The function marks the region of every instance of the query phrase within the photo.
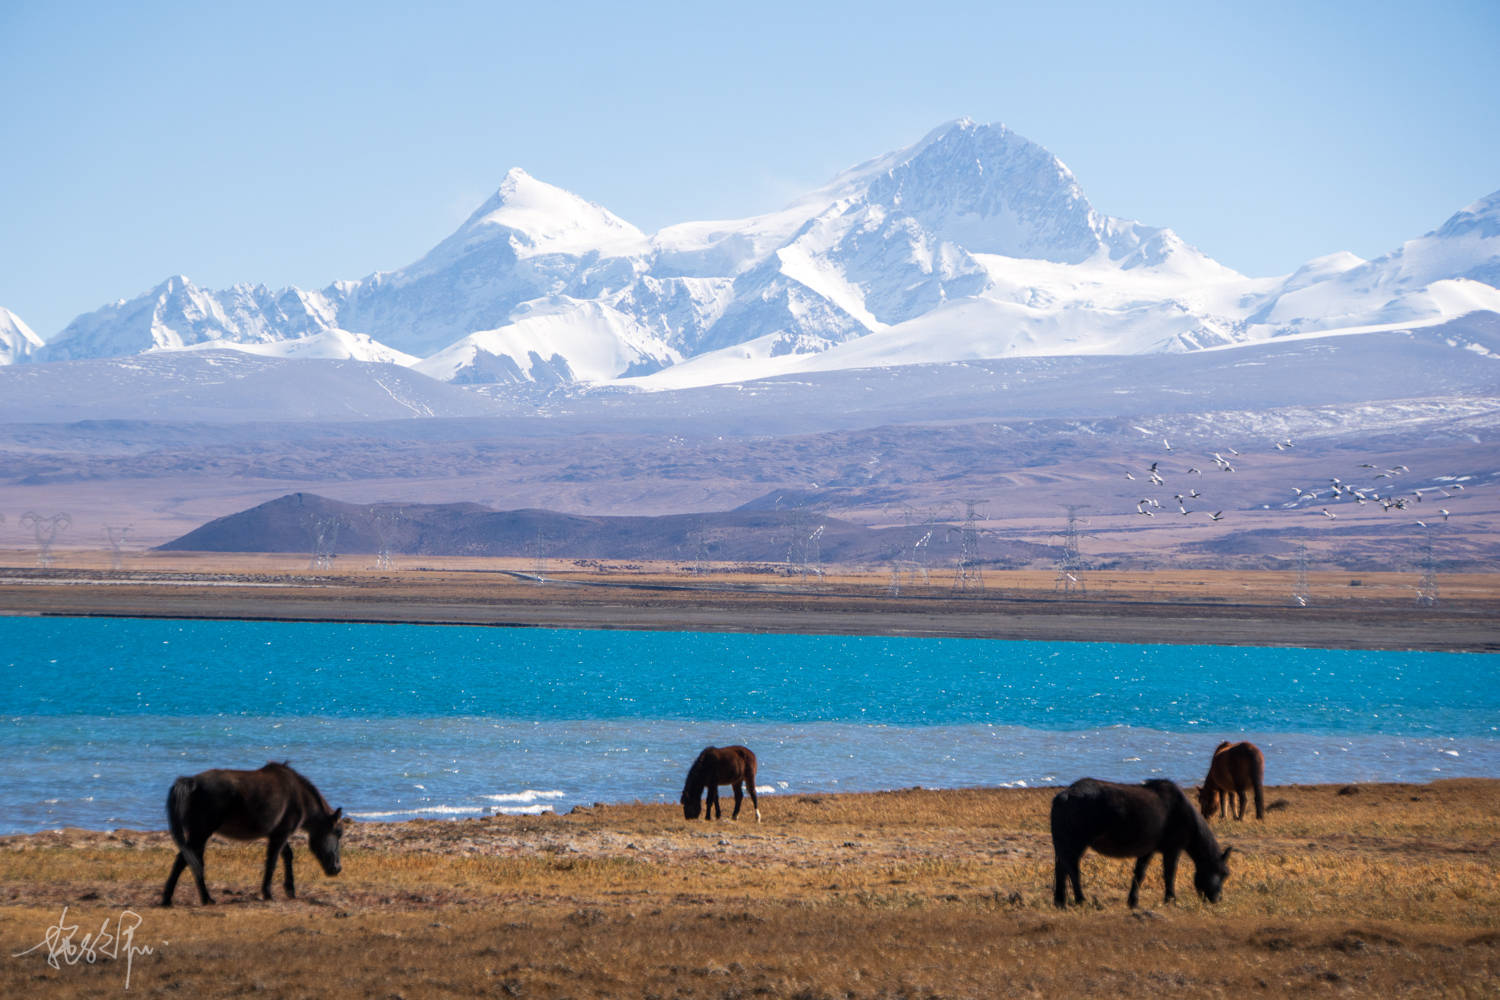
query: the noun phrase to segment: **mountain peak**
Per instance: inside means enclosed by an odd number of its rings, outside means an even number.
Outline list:
[[[1475,234],[1482,238],[1500,236],[1500,189],[1486,196],[1477,200],[1453,215],[1436,231],[1436,235],[1446,237]]]
[[[20,317],[6,307],[0,307],[0,365],[14,363],[42,346],[42,341]]]
[[[476,236],[483,241],[502,234],[511,239],[518,253],[527,256],[546,253],[582,253],[590,250],[611,251],[644,243],[646,238],[637,228],[600,206],[568,191],[535,178],[519,167],[513,167],[506,173],[494,195],[476,210],[456,233],[469,246]]]
[[[1070,170],[1049,151],[1001,124],[980,124],[962,117],[938,127],[916,143],[848,172],[869,178],[864,197],[869,202],[912,217],[928,229],[970,251],[1077,264],[1096,254],[1104,244],[1104,220],[1094,212]]]

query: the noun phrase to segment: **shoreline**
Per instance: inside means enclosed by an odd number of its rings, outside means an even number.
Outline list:
[[[420,815],[385,819],[364,819],[358,812],[346,811],[345,816],[363,833],[375,833],[387,838],[399,838],[408,832],[435,824],[464,824],[561,818],[610,810],[667,809],[675,813],[678,807],[675,802],[632,800],[573,803],[565,808],[424,816]],[[920,785],[847,791],[814,790],[795,793],[760,791],[763,811],[769,812],[778,804],[810,799],[845,801],[858,798],[912,794],[960,794],[1001,795],[1012,793],[1029,795],[1056,794],[1068,785],[1061,783],[1030,785],[973,785],[946,787]],[[1425,780],[1295,782],[1263,786],[1268,803],[1278,794],[1310,794],[1326,791],[1352,795],[1364,790],[1430,789],[1456,783],[1489,784],[1500,797],[1500,775],[1444,775]],[[0,851],[22,849],[35,837],[52,843],[59,839],[160,838],[162,848],[171,846],[165,824],[159,828],[132,826],[99,827],[68,825],[25,831],[0,832]],[[1176,782],[1193,799],[1192,791],[1200,782]],[[722,796],[732,809],[732,796],[725,791]],[[230,843],[221,837],[213,842],[220,845]],[[727,810],[722,822],[730,822]],[[744,809],[750,809],[747,796]]]
[[[0,615],[476,626],[480,627],[892,636],[1452,652],[1500,652],[1500,575],[1465,577],[1465,586],[1432,608],[1416,606],[1403,576],[1380,581],[1342,575],[1344,593],[1299,607],[1276,595],[1283,582],[1275,574],[1199,573],[1125,574],[1117,582],[1098,573],[1097,595],[1057,595],[1046,572],[992,572],[986,589],[960,593],[943,586],[909,587],[897,594],[878,573],[831,576],[823,582],[704,577],[678,572],[559,571],[541,577],[513,568],[451,566],[386,572],[292,572],[284,559],[247,561],[248,569],[188,569],[196,560],[178,560],[154,571],[0,569]]]

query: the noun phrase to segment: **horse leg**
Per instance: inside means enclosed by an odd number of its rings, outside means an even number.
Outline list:
[[[1219,807],[1219,819],[1225,819],[1227,815],[1226,809],[1229,805],[1230,792],[1226,789],[1216,789],[1216,793]]]
[[[284,870],[284,890],[288,899],[295,899],[295,889],[293,873],[293,853],[290,843],[283,845],[281,852]]]
[[[180,852],[176,856],[164,888],[161,903],[162,907],[170,907],[177,882],[181,874],[187,867],[187,863]]]
[[[1175,876],[1179,858],[1179,852],[1174,850],[1163,851],[1164,899],[1164,903],[1172,902],[1175,898]]]
[[[214,901],[207,888],[205,879],[203,858],[208,836],[204,835],[201,839],[195,838],[187,842],[179,852],[179,858],[185,858],[187,864],[192,871],[200,896],[200,903],[204,905],[212,905]]]
[[[1243,820],[1247,805],[1247,794],[1245,788],[1241,787],[1236,789],[1238,806],[1235,818],[1239,821]]]
[[[1054,905],[1060,908],[1065,908],[1067,904],[1067,885],[1071,880],[1077,902],[1082,904],[1081,881],[1079,871],[1079,861],[1082,851],[1074,852],[1071,847],[1065,847],[1054,843]]]
[[[757,823],[761,823],[761,814],[759,809],[755,786],[755,780],[753,776],[746,781],[746,783],[750,799],[755,812]]]
[[[268,836],[267,852],[262,884],[262,899],[267,900],[272,900],[271,886],[277,859],[286,843],[286,837],[279,837],[274,833]]]
[[[1255,810],[1257,820],[1264,820],[1264,797],[1262,780],[1257,776],[1253,786]]]
[[[708,792],[707,805],[705,809],[705,820],[712,818],[715,811],[717,811],[717,818],[722,818],[722,811],[717,786],[711,783],[708,788]]]
[[[1080,861],[1084,849],[1070,846],[1063,847],[1054,843],[1055,861],[1054,904],[1062,909],[1067,906],[1066,891],[1067,885],[1071,882],[1075,904],[1082,904],[1084,899],[1081,889],[1081,880]]]
[[[733,787],[734,795],[734,806],[732,814],[732,819],[737,820],[742,804],[744,792],[743,791],[743,782],[736,782]]]
[[[1128,907],[1132,909],[1137,908],[1139,889],[1142,883],[1149,865],[1151,855],[1149,853],[1137,859],[1134,869],[1132,881],[1127,900]]]

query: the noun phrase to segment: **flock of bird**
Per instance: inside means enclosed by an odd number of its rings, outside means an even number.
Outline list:
[[[1331,503],[1350,502],[1360,505],[1377,504],[1386,512],[1418,510],[1416,506],[1435,496],[1441,500],[1452,499],[1465,491],[1455,476],[1439,476],[1432,485],[1406,490],[1399,489],[1398,479],[1411,471],[1405,464],[1385,467],[1364,461],[1359,467],[1369,471],[1361,476],[1361,484],[1347,482],[1336,476],[1328,476],[1328,485],[1311,488],[1292,486],[1294,498],[1283,506],[1307,509],[1316,506],[1312,513],[1331,521],[1339,515],[1328,507]],[[1198,477],[1185,491],[1174,493],[1178,516],[1205,513],[1212,522],[1224,520],[1225,511],[1189,507],[1189,503],[1205,496],[1195,483],[1203,483],[1204,471],[1196,466],[1189,466],[1180,475]],[[1222,473],[1236,472],[1235,462],[1243,456],[1231,446],[1211,453],[1213,468]],[[1137,516],[1153,517],[1169,510],[1157,497],[1146,495],[1136,501]],[[1166,487],[1168,472],[1157,459],[1143,473],[1144,481],[1155,487]],[[1446,523],[1452,512],[1445,506],[1424,508],[1427,512],[1414,523],[1425,529],[1439,517]],[[1285,452],[1295,447],[1291,439],[1284,438],[1273,442],[1276,451]],[[1127,480],[1138,481],[1135,470],[1126,467],[1124,474]],[[1169,440],[1163,437],[1162,446],[1167,453],[1175,452]]]

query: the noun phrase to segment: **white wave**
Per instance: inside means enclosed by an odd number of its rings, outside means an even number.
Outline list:
[[[489,808],[488,812],[509,815],[535,815],[554,812],[553,807],[547,804],[508,807],[498,806]]]
[[[349,815],[357,819],[378,820],[423,815],[446,816],[471,816],[485,815],[486,807],[440,806],[418,807],[386,811],[364,812],[350,812]]]
[[[536,790],[528,789],[520,792],[504,793],[484,795],[480,797],[493,802],[506,803],[533,803],[542,800],[553,800],[563,798],[566,793],[560,790]]]

